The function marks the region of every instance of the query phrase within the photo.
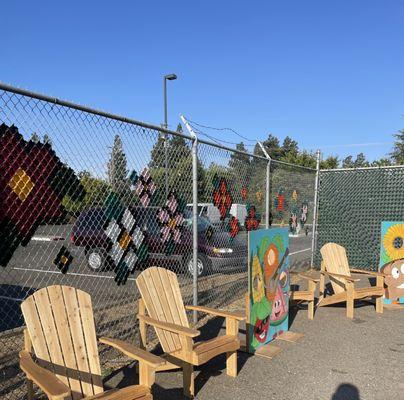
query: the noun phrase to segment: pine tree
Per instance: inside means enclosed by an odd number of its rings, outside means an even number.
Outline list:
[[[127,162],[125,153],[124,153],[121,139],[119,135],[116,135],[114,139],[114,143],[112,148],[110,160],[108,164],[108,177],[111,189],[123,198],[129,193],[129,182],[127,178]]]
[[[354,167],[354,163],[352,155],[350,155],[343,159],[342,164],[342,168],[352,168]]]
[[[38,135],[34,132],[33,132],[31,136],[30,141],[34,143],[39,143],[40,141],[40,139]]]
[[[400,130],[398,133],[394,134],[395,140],[396,138],[394,145],[393,150],[390,154],[390,155],[395,163],[395,164],[399,165],[403,165],[404,163],[404,130]]]
[[[43,143],[46,144],[50,144],[48,145],[52,146],[52,142],[50,138],[47,134],[44,134],[43,139]]]

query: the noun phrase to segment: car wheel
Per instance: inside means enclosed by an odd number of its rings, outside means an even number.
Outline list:
[[[202,254],[198,255],[197,263],[197,267],[198,277],[200,277],[206,275],[209,271],[209,262],[206,256]],[[191,256],[187,258],[186,265],[186,271],[192,278],[194,269],[193,266],[193,257]]]
[[[104,270],[106,267],[106,253],[104,249],[94,248],[90,249],[88,249],[86,253],[87,257],[87,264],[90,270],[96,272]]]

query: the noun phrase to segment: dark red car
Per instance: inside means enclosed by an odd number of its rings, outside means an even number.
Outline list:
[[[214,226],[205,218],[198,216],[198,276],[204,275],[211,271],[216,272],[232,269],[240,270],[246,268],[247,258],[247,237],[245,233],[240,233],[236,238],[232,239],[229,234],[220,227]],[[150,207],[146,208],[134,207],[130,209],[145,234],[149,250],[149,257],[144,266],[153,265],[158,265],[166,267],[179,267],[192,275],[193,269],[192,256],[193,252],[192,247],[192,218],[186,218],[182,232],[181,242],[175,246],[174,250],[169,256],[165,252],[165,245],[161,239],[159,225],[156,218],[157,208]],[[73,245],[83,247],[87,258],[87,266],[94,271],[100,271],[108,268],[107,255],[108,239],[103,228],[107,222],[107,218],[102,208],[93,208],[81,213],[73,226],[70,238]]]

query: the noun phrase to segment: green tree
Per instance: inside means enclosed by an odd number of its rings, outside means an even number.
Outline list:
[[[50,144],[48,145],[52,146],[52,142],[48,134],[44,134],[43,139],[43,143],[46,144]]]
[[[130,192],[130,185],[129,181],[127,177],[127,163],[126,156],[123,150],[122,141],[119,135],[115,135],[114,142],[111,153],[110,160],[107,165],[108,171],[108,179],[112,190],[116,193],[123,199],[127,197]]]
[[[350,154],[349,156],[345,157],[342,162],[342,167],[345,168],[352,168],[354,167],[354,163],[353,158]]]
[[[177,169],[177,163],[181,162],[185,158],[191,158],[191,151],[190,146],[187,142],[185,138],[181,136],[172,135],[169,141],[168,155],[169,163],[169,169]],[[177,129],[178,134],[183,132],[181,124],[178,124]]]
[[[151,152],[151,156],[149,164],[150,169],[151,168],[164,168],[165,166],[165,150],[164,148],[167,138],[162,134],[161,133]]]
[[[400,130],[399,132],[393,135],[395,138],[394,146],[392,151],[390,154],[391,158],[392,158],[396,165],[403,165],[404,163],[404,130]]]
[[[294,140],[288,136],[286,136],[283,142],[282,146],[280,150],[281,156],[281,158],[285,158],[292,159],[298,155],[299,150],[297,141]]]
[[[384,166],[388,166],[392,164],[392,160],[388,158],[381,158],[381,159],[373,161],[371,164],[371,166],[381,167]]]
[[[338,156],[328,156],[328,157],[320,162],[320,168],[323,169],[337,169],[339,166],[340,161],[339,160]]]
[[[358,154],[354,162],[354,167],[357,168],[363,167],[367,167],[369,166],[369,162],[367,161],[365,156],[362,152]]]
[[[38,135],[34,132],[33,132],[31,136],[30,141],[32,141],[34,143],[39,143],[40,141],[40,139]]]
[[[81,171],[78,175],[80,182],[83,187],[85,194],[84,198],[80,201],[75,201],[66,195],[63,199],[62,203],[67,211],[71,214],[76,216],[85,209],[99,207],[103,206],[104,202],[110,191],[110,187],[108,183],[101,179],[93,177],[88,171]]]

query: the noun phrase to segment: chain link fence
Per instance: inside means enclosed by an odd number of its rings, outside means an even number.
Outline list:
[[[223,307],[243,297],[247,289],[247,231],[265,226],[267,220],[274,225],[294,223],[293,214],[300,218],[304,213],[303,229],[291,238],[292,268],[307,268],[310,261],[311,234],[309,229],[313,212],[315,171],[271,160],[268,176],[268,159],[203,141],[197,141],[197,193],[193,192],[193,166],[192,147],[195,139],[190,136],[3,85],[0,86],[0,263],[0,363],[1,367],[0,398],[19,399],[25,396],[24,377],[18,367],[18,352],[23,347],[21,302],[39,288],[56,284],[73,286],[91,294],[93,303],[97,334],[137,341],[138,329],[136,318],[138,293],[135,283],[136,275],[147,266],[158,265],[174,270],[178,275],[184,302]],[[127,362],[111,350],[102,349],[103,370],[108,372],[111,362]],[[198,218],[197,263],[193,259],[193,203],[197,202]],[[197,299],[195,294],[193,282],[195,263],[197,267]]]
[[[319,206],[315,260],[315,264],[319,269],[321,262],[320,248],[328,242],[335,242],[345,247],[352,268],[377,271],[379,263],[381,227],[381,221],[402,221],[404,214],[404,166],[320,171],[319,198]]]

